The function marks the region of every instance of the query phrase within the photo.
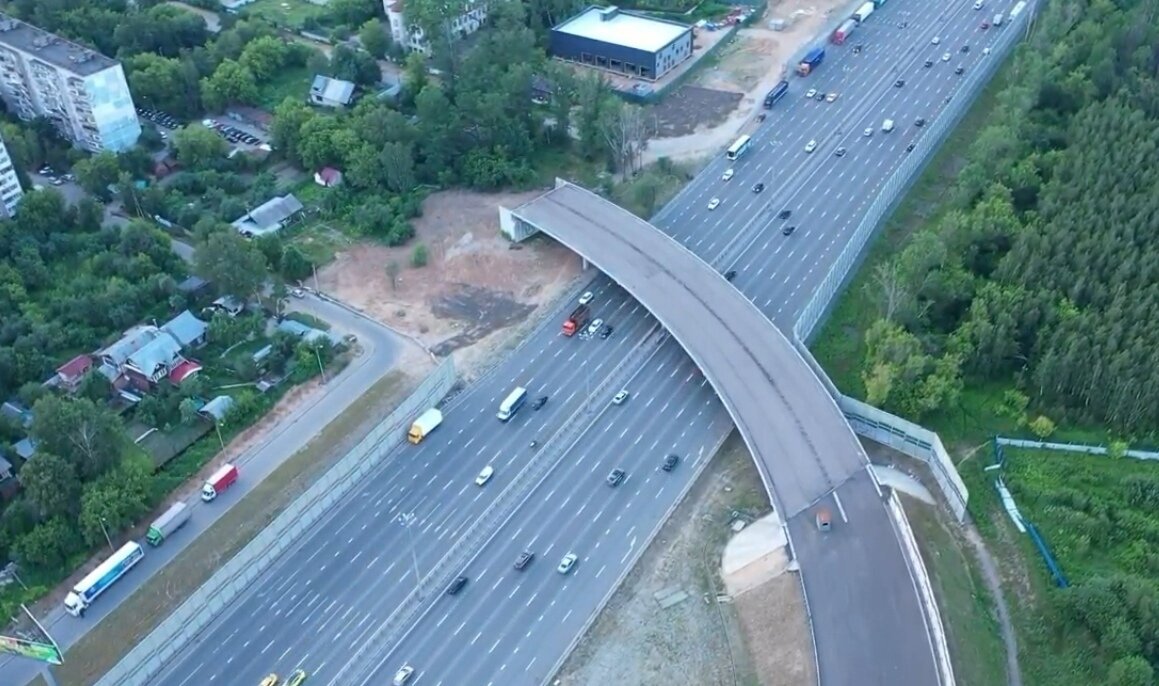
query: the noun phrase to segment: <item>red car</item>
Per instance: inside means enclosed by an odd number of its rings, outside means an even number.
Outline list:
[[[979,27],[983,30],[989,29],[990,25],[989,21],[983,21]]]

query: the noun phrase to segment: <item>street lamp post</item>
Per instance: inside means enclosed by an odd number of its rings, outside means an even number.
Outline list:
[[[415,513],[411,512],[399,515],[397,520],[407,531],[411,549],[413,568],[415,578],[416,592],[421,599],[421,574],[419,569],[414,537],[411,527],[416,521],[417,517]]]
[[[101,515],[100,520],[102,531],[111,550],[115,550],[108,531],[106,526],[107,522],[106,518]]]

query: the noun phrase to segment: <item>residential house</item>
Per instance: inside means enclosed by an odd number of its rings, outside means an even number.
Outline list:
[[[35,441],[31,437],[27,437],[13,444],[13,449],[17,456],[26,462],[34,456],[37,448]]]
[[[429,56],[431,50],[430,45],[421,27],[408,25],[404,4],[406,0],[382,0],[394,44],[401,46],[408,51],[416,51]],[[451,38],[463,38],[481,28],[487,17],[487,5],[485,1],[469,0],[463,4],[463,12],[447,21],[444,29]]]
[[[332,335],[325,331],[308,326],[300,322],[289,319],[284,319],[275,326],[277,331],[290,334],[307,342],[312,343],[319,340],[327,340],[332,346],[341,343],[340,339],[335,339]]]
[[[199,414],[215,423],[219,423],[223,421],[228,414],[229,410],[234,406],[234,400],[230,396],[220,395],[211,400],[198,410]]]
[[[9,461],[2,456],[0,456],[0,481],[3,481],[12,478],[13,474],[13,466]]]
[[[231,317],[235,317],[245,310],[245,305],[243,301],[231,295],[225,295],[218,298],[211,303],[211,308],[219,310]]]
[[[186,349],[199,347],[205,343],[208,329],[207,323],[194,316],[189,310],[185,310],[165,324],[161,328],[178,342],[181,348]]]
[[[70,393],[75,392],[84,378],[94,367],[93,359],[88,355],[81,354],[56,369],[56,375],[52,381],[57,387]]]
[[[99,371],[111,381],[118,390],[131,386],[139,391],[147,392],[164,378],[177,385],[200,371],[201,367],[197,362],[186,358],[182,354],[183,350],[200,346],[205,342],[207,325],[188,311],[184,311],[160,327],[149,325],[139,325],[128,331],[123,338],[97,353],[102,363]]]
[[[314,174],[315,183],[324,187],[334,187],[340,185],[343,181],[343,175],[341,171],[332,167],[324,167]]]
[[[242,235],[251,238],[270,234],[278,231],[286,226],[303,211],[304,205],[292,194],[283,195],[271,199],[231,223]]]
[[[4,417],[11,421],[20,428],[25,429],[31,426],[33,419],[33,414],[31,410],[25,407],[18,400],[9,400],[0,405],[0,416]]]
[[[205,290],[209,286],[209,282],[197,276],[190,276],[177,286],[178,291],[190,296],[198,294]]]
[[[315,105],[334,108],[343,108],[349,106],[353,100],[356,85],[352,82],[320,75],[316,75],[313,80],[310,91],[309,98],[310,103]]]

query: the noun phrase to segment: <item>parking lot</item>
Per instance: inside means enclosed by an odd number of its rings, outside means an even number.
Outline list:
[[[202,125],[216,132],[233,145],[241,145],[260,146],[266,141],[255,131],[249,127],[245,127],[233,122],[228,123],[215,118],[208,118],[201,121]],[[172,131],[185,125],[180,119],[161,111],[138,106],[137,110],[141,119],[153,123],[160,132],[162,140],[168,140],[168,131]]]

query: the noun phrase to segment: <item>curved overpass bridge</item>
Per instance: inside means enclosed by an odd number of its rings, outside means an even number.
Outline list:
[[[936,686],[942,682],[913,575],[865,453],[837,404],[789,340],[739,291],[701,259],[649,223],[582,188],[560,180],[555,189],[513,210],[501,210],[503,221],[518,237],[537,230],[548,234],[600,268],[648,308],[700,368],[730,414],[754,458],[771,501],[788,529],[793,557],[799,561],[817,649],[818,679],[825,686]],[[812,511],[824,503],[836,520],[832,531],[821,536],[812,522]]]

